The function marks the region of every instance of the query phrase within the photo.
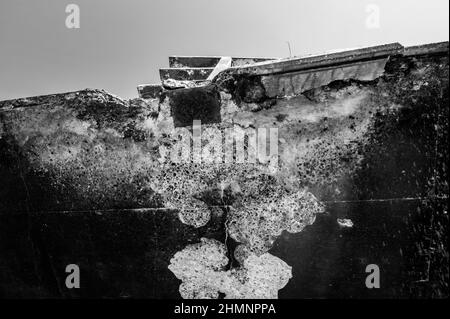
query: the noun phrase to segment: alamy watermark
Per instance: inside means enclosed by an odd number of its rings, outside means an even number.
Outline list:
[[[65,272],[70,274],[66,277],[65,284],[68,289],[79,288],[80,288],[80,270],[78,265],[74,264],[70,264],[66,266]]]
[[[380,270],[377,264],[370,264],[368,266],[367,264],[365,271],[370,274],[366,277],[365,283],[367,288],[371,289],[376,288],[380,288]]]
[[[78,5],[76,4],[70,4],[66,6],[65,11],[68,14],[65,21],[65,24],[68,29],[79,29],[80,27],[80,9]]]
[[[232,164],[260,163],[268,166],[269,170],[276,171],[278,168],[278,128],[248,128],[244,129],[237,126],[221,129],[214,127],[202,127],[200,120],[193,120],[192,130],[184,127],[174,129],[174,133],[175,141],[169,145],[162,144],[159,148],[160,157],[159,162],[163,164],[169,162],[176,163],[217,164],[221,163]]]
[[[380,7],[376,4],[369,4],[366,6],[366,10],[367,16],[365,22],[366,28],[369,29],[379,29],[380,27]]]

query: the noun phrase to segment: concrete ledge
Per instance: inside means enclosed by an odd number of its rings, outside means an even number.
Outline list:
[[[393,55],[398,55],[403,53],[404,47],[398,43],[394,43],[384,45],[365,48],[346,51],[328,54],[282,60],[250,66],[238,67],[231,68],[229,72],[236,74],[262,75],[293,72],[303,70],[319,68],[339,65],[361,61],[381,58]]]
[[[448,55],[449,49],[449,43],[448,41],[446,42],[433,43],[429,44],[421,45],[406,47],[404,51],[404,55],[406,56],[421,55],[429,55],[447,53]]]
[[[185,67],[194,68],[215,67],[221,58],[221,56],[169,56],[169,66],[172,68],[178,68]],[[263,57],[232,57],[232,66],[239,66],[257,63],[267,61],[273,60],[277,60],[279,58]]]

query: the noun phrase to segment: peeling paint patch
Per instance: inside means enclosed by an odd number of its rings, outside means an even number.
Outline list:
[[[179,290],[182,297],[186,299],[200,299],[204,298],[213,299],[219,298],[219,293],[224,294],[226,299],[278,299],[278,291],[286,285],[292,276],[290,266],[278,258],[267,253],[260,256],[250,254],[243,259],[240,268],[225,270],[229,260],[226,256],[226,246],[217,240],[202,238],[200,243],[189,245],[172,258],[169,268],[178,279],[182,280]]]
[[[231,237],[238,242],[243,244],[249,251],[256,255],[260,255],[266,253],[272,246],[276,238],[285,230],[292,233],[297,233],[303,230],[305,226],[310,225],[315,221],[316,215],[323,212],[324,208],[311,193],[305,190],[289,193],[282,188],[268,190],[266,186],[260,185],[260,190],[266,195],[260,197],[256,200],[252,200],[251,197],[245,198],[239,207],[231,209],[228,218],[228,232]]]
[[[349,228],[353,227],[353,223],[351,219],[347,219],[343,218],[344,219],[338,218],[337,221],[338,225],[343,228]]]

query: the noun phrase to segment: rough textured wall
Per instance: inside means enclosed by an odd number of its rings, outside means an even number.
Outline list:
[[[202,298],[403,297],[448,296],[448,165],[448,55],[438,55],[392,56],[367,68],[343,68],[342,76],[315,69],[313,78],[329,79],[314,83],[298,74],[264,75],[225,74],[205,87],[166,91],[157,99],[125,101],[100,89],[0,102],[0,295],[11,297],[167,297]],[[252,141],[258,129],[278,128],[278,152],[276,169],[267,161],[248,162],[248,156],[240,161],[233,138],[242,141],[248,154],[255,151]],[[187,161],[178,161],[180,141],[193,142],[192,120],[202,120],[202,162],[198,164],[191,153]],[[80,289],[68,291],[64,286],[65,264],[78,263],[83,273],[84,286]],[[366,264],[377,263],[382,271],[382,290],[368,290],[364,284]],[[287,81],[279,78],[288,78],[292,91],[280,90]],[[226,162],[227,149],[233,160]]]

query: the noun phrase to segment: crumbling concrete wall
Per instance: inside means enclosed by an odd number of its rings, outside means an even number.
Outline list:
[[[379,57],[367,67],[361,65],[328,69],[314,68],[307,71],[271,74],[254,72],[223,72],[209,86],[161,92],[157,98],[125,101],[104,91],[92,90],[0,102],[0,283],[0,295],[18,297],[175,297],[196,298],[357,297],[448,297],[448,181],[448,57],[445,52],[416,51]],[[224,159],[226,154],[205,153],[203,162],[165,160],[184,137],[192,144],[192,120],[202,120],[202,143],[206,148],[224,144],[224,149],[235,150],[234,142],[226,139],[215,140],[217,133],[231,131],[253,136],[258,129],[276,128],[278,133],[277,167],[273,171],[267,162],[215,162],[212,158]],[[79,264],[83,275],[82,289],[69,291],[64,287],[65,264]],[[378,264],[382,272],[383,289],[369,290],[364,286],[365,266],[372,263]],[[336,219],[351,219],[354,227],[346,228]],[[244,143],[247,151],[253,147],[247,138]]]

